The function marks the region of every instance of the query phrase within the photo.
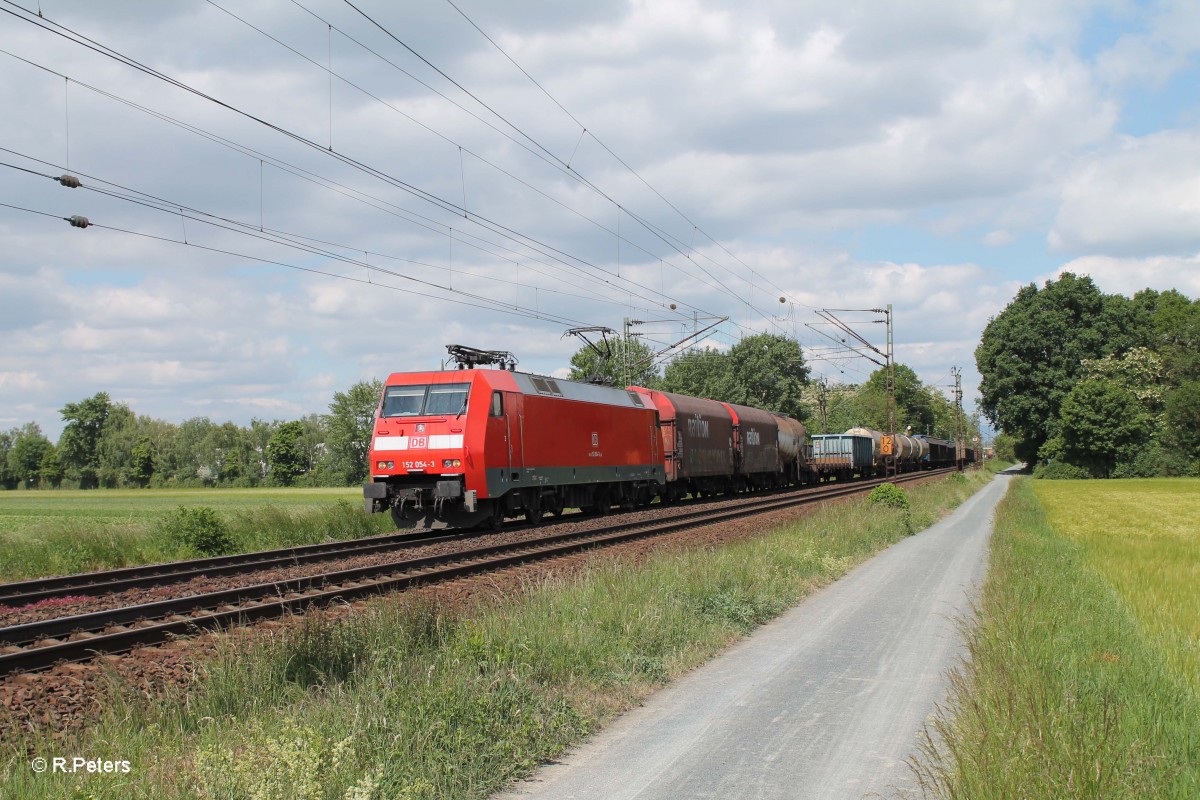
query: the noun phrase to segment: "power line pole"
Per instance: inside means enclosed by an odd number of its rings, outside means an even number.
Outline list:
[[[895,364],[893,352],[893,324],[892,305],[888,304],[886,308],[886,361],[887,365],[886,386],[887,418],[886,445],[883,449],[885,456],[885,476],[890,477],[897,473],[897,469],[895,449],[896,419],[895,376]]]
[[[822,377],[817,385],[818,403],[822,433],[828,433],[828,383],[826,378]]]
[[[956,464],[959,471],[963,471],[966,455],[964,421],[964,416],[962,406],[961,369],[953,366],[952,371],[955,381],[956,433]]]
[[[820,309],[816,312],[822,319],[821,323],[807,325],[813,330],[831,341],[834,347],[825,346],[823,351],[810,351],[809,361],[832,360],[850,355],[862,356],[885,370],[887,424],[880,442],[878,455],[883,456],[885,477],[897,473],[896,452],[896,424],[895,373],[892,304],[885,308],[861,309]],[[884,316],[882,320],[876,319],[858,322],[886,323],[886,349],[881,350],[847,323],[835,315],[834,311],[866,313]],[[835,330],[834,335],[822,330],[820,326],[830,326]]]

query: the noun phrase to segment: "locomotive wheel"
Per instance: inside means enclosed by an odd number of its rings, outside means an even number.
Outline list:
[[[485,530],[496,531],[500,530],[504,521],[503,508],[500,502],[491,502],[491,512],[488,517],[477,526],[481,529]]]
[[[524,518],[530,525],[535,526],[539,525],[541,523],[544,513],[542,509],[525,508],[524,511]]]
[[[411,520],[405,518],[403,514],[395,505],[390,510],[391,518],[395,526],[399,529],[410,527]]]

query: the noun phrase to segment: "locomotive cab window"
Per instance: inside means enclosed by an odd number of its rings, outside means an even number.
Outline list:
[[[454,415],[465,413],[469,387],[467,383],[460,384],[438,384],[430,386],[424,413],[428,415],[439,415],[443,414]]]
[[[469,383],[390,386],[385,389],[382,413],[383,417],[428,416],[437,415],[453,415],[465,412],[469,389]]]
[[[499,391],[494,391],[492,395],[492,402],[490,415],[493,417],[502,417],[504,414],[503,394]]]

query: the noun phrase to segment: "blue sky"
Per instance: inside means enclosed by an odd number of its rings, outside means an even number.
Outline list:
[[[62,428],[57,408],[102,390],[144,414],[169,420],[289,418],[325,410],[335,390],[395,371],[437,368],[449,343],[513,350],[530,371],[564,375],[575,341],[562,335],[571,324],[619,327],[626,316],[669,320],[645,331],[664,344],[690,330],[694,314],[730,317],[706,343],[725,347],[755,332],[793,333],[812,348],[817,309],[895,306],[897,358],[940,386],[952,366],[963,367],[968,407],[978,385],[972,353],[983,328],[1023,283],[1044,281],[1067,269],[1091,275],[1104,291],[1129,294],[1147,286],[1200,296],[1200,9],[1194,2],[896,2],[657,0],[458,2],[470,21],[442,1],[360,4],[375,23],[335,0],[143,3],[44,0],[0,17],[0,245],[0,429],[36,420],[52,437]],[[245,112],[240,115],[70,41],[78,33]],[[813,365],[835,380],[860,381],[873,365],[849,359]],[[83,177],[85,189],[66,189],[46,178],[68,171]],[[79,231],[61,220],[83,213],[98,225]]]

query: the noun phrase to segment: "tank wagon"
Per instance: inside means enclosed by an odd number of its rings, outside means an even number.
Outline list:
[[[778,451],[784,483],[790,484],[802,484],[811,482],[814,474],[811,468],[812,458],[812,445],[807,440],[807,432],[805,426],[796,419],[781,414],[774,414],[778,427]]]
[[[922,468],[922,459],[926,448],[918,438],[901,433],[893,434],[893,454],[898,472],[907,472]],[[886,456],[883,452],[883,440],[886,434],[877,430],[861,427],[856,427],[848,430],[845,434],[868,437],[872,443],[872,455],[875,472],[880,474],[884,471]]]

